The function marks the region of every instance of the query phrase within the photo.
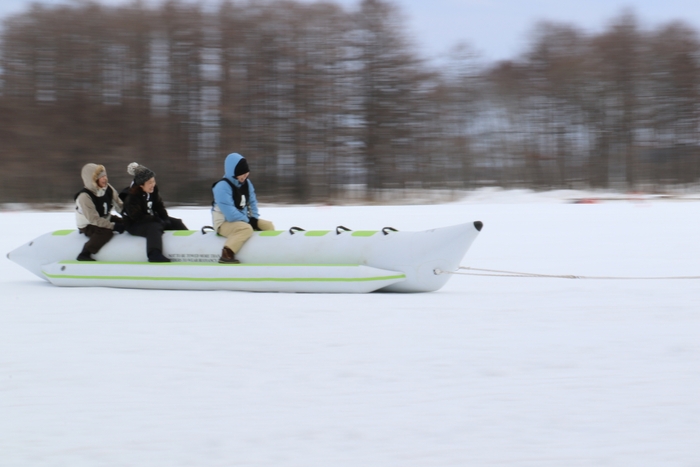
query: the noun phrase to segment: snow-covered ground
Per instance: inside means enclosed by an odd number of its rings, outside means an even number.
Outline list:
[[[613,280],[455,276],[439,292],[423,294],[324,295],[57,288],[2,257],[0,271],[0,466],[141,466],[152,467],[207,466],[554,466],[700,466],[700,279]],[[700,276],[700,202],[682,198],[673,201],[647,196],[618,197],[572,192],[549,193],[482,191],[450,205],[384,207],[262,207],[262,213],[279,227],[376,229],[386,226],[415,231],[481,219],[485,226],[461,264],[472,267],[582,276]],[[0,211],[0,250],[4,254],[47,231],[73,227],[72,212]],[[192,229],[211,223],[207,209],[170,209]],[[618,199],[590,204],[572,204],[571,199]]]

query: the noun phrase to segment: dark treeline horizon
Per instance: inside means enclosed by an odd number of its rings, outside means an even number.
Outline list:
[[[696,30],[681,21],[643,30],[632,12],[623,12],[600,33],[587,33],[570,24],[536,23],[525,52],[509,61],[483,63],[464,46],[455,48],[449,58],[438,66],[422,60],[407,37],[400,10],[389,1],[365,0],[352,12],[334,4],[274,0],[221,3],[216,10],[171,0],[155,7],[139,3],[118,7],[83,2],[61,6],[33,5],[27,12],[4,19],[0,45],[0,202],[68,202],[81,187],[80,168],[89,161],[106,165],[112,184],[118,189],[130,181],[125,167],[134,160],[154,170],[167,202],[201,204],[211,200],[211,184],[222,176],[224,156],[235,151],[249,159],[251,177],[262,200],[293,203],[358,201],[371,202],[386,192],[404,189],[470,189],[482,187],[661,189],[695,183],[700,175],[700,44]]]

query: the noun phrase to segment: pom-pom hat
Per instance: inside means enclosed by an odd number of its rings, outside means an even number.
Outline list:
[[[155,176],[155,172],[154,172],[146,167],[135,162],[131,162],[127,167],[127,171],[130,175],[134,176],[133,183],[138,186],[143,185],[147,181]]]

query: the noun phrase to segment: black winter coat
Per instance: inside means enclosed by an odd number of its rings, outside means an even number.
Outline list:
[[[124,202],[123,213],[124,220],[127,228],[132,225],[153,222],[167,223],[169,219],[168,213],[158,192],[158,187],[156,186],[153,193],[149,195],[142,190],[140,186],[134,186],[125,188],[119,195]]]

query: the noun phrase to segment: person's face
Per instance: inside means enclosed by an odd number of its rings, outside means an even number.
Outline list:
[[[154,189],[156,185],[156,181],[155,177],[152,177],[143,184],[141,186],[142,190],[145,192],[150,194],[153,193]]]
[[[106,175],[102,176],[103,177],[98,178],[96,182],[98,187],[100,188],[104,188],[106,187],[108,183],[108,179]]]
[[[240,182],[238,183],[243,183],[248,177],[249,176],[249,172],[248,172],[241,175],[234,177]]]

